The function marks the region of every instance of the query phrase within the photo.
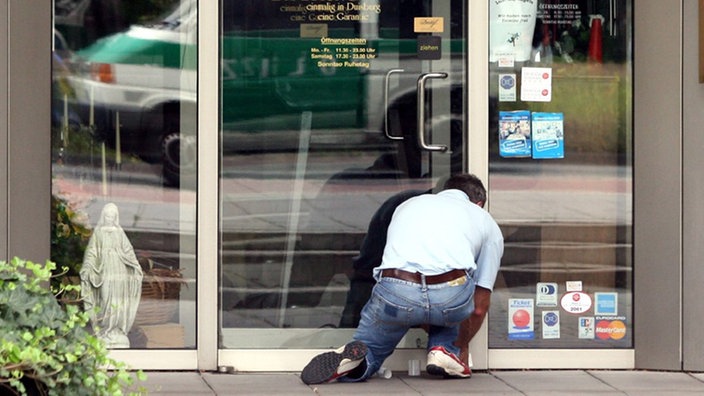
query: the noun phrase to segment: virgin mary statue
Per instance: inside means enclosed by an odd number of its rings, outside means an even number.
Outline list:
[[[81,292],[85,309],[90,314],[92,327],[99,339],[103,340],[108,348],[129,348],[130,344],[127,335],[133,324],[140,301],[143,274],[131,244],[119,223],[119,214],[117,206],[111,202],[103,207],[99,221],[92,234],[85,252],[83,263],[80,273],[81,281]]]

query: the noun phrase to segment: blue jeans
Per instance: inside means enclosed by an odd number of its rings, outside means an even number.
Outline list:
[[[419,284],[394,278],[384,277],[375,285],[370,299],[362,310],[360,323],[352,339],[365,343],[368,348],[366,359],[366,370],[359,378],[341,377],[340,382],[351,382],[362,381],[376,373],[387,357],[391,355],[397,345],[410,328],[422,325],[428,325],[428,349],[437,346],[442,346],[452,353],[459,354],[459,349],[454,344],[459,332],[459,324],[468,317],[474,309],[473,296],[475,284],[471,276],[466,276],[463,283],[455,281],[432,285]]]

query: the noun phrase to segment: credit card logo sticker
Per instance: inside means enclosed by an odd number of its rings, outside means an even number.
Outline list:
[[[536,306],[558,306],[558,284],[554,283],[538,282],[536,288]]]
[[[594,314],[597,315],[614,316],[618,315],[618,298],[617,293],[595,293],[595,310]]]
[[[626,327],[625,323],[621,320],[601,320],[596,323],[595,332],[597,338],[604,340],[611,339],[615,340],[619,340],[625,337],[626,333]]]

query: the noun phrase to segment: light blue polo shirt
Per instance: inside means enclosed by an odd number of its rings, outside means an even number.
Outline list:
[[[450,189],[434,194],[425,194],[407,200],[395,210],[389,228],[381,266],[374,269],[374,276],[378,281],[382,269],[399,269],[431,275],[436,275],[455,269],[464,269],[473,270],[476,284],[489,290],[493,289],[503,253],[503,237],[497,224],[488,212],[479,206],[471,202],[466,194],[460,190]]]

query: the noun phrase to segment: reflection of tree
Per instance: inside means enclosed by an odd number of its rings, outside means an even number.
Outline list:
[[[64,34],[69,42],[72,49],[77,49],[85,47],[100,38],[126,29],[135,24],[143,24],[155,20],[184,0],[93,0],[84,12],[82,18],[76,19],[82,21],[82,26],[69,26],[62,23],[62,19],[58,18],[56,28]],[[66,9],[71,8],[71,0],[65,0],[57,3],[54,12],[58,15],[66,14]],[[79,0],[74,0],[75,4]]]
[[[68,201],[55,195],[52,195],[51,216],[51,248],[50,253],[51,261],[57,264],[57,268],[53,272],[54,275],[63,274],[67,277],[78,276],[86,247],[91,231],[83,214],[75,209]],[[52,284],[56,290],[59,284],[63,281],[63,277],[52,277]]]
[[[141,24],[152,21],[169,10],[173,9],[176,4],[183,2],[182,0],[112,0],[115,1],[121,2],[126,22],[130,25],[134,23],[139,23]]]

